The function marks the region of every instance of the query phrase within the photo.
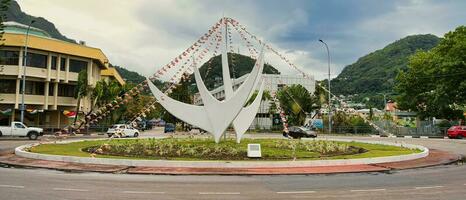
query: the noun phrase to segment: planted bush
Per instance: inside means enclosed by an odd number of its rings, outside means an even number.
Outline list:
[[[100,146],[95,146],[84,150],[98,154],[106,155],[123,156],[150,158],[171,159],[193,159],[216,160],[247,160],[247,143],[259,143],[262,147],[262,156],[264,159],[275,160],[297,158],[309,158],[324,157],[336,155],[345,155],[359,153],[363,152],[360,148],[352,147],[347,144],[338,142],[317,140],[310,141],[296,140],[282,140],[260,139],[253,140],[247,139],[240,144],[236,144],[234,140],[229,140],[216,144],[211,139],[177,139],[173,138],[161,139],[152,139],[118,140],[113,140]]]

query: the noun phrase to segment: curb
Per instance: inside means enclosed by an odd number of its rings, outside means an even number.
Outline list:
[[[293,167],[271,168],[204,168],[174,167],[135,167],[108,165],[95,165],[38,160],[19,157],[13,154],[0,156],[0,164],[4,167],[35,168],[51,169],[60,171],[81,173],[86,172],[111,173],[116,174],[162,175],[306,175],[329,174],[354,173],[388,173],[394,170],[414,169],[454,163],[460,159],[459,155],[454,154],[447,152],[433,149],[428,157],[408,161],[385,163],[365,165],[324,166],[318,167]]]
[[[428,139],[450,139],[446,136],[431,136],[419,135],[415,136],[411,135],[371,135],[369,136],[375,138],[379,137],[396,138],[411,138]]]

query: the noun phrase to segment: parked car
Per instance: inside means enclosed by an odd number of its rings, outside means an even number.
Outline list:
[[[453,126],[449,128],[447,134],[448,132],[448,137],[451,138],[456,138],[461,139],[465,137],[466,137],[466,126]]]
[[[28,127],[24,124],[23,123],[14,121],[13,123],[12,121],[10,126],[0,126],[0,136],[10,136],[27,137],[31,140],[35,140],[40,136],[42,136],[44,132],[42,128],[32,127]]]
[[[137,128],[142,131],[148,130],[147,129],[147,125],[146,121],[141,121],[137,122]]]
[[[208,132],[206,131],[205,130],[201,128],[196,126],[188,125],[187,128],[188,131],[196,130],[196,128],[199,132],[200,133],[204,133]]]
[[[311,137],[313,138],[317,137],[317,132],[314,131],[307,127],[292,126],[288,128],[288,135],[285,131],[283,134],[286,138],[287,137],[289,136],[296,139],[297,138],[307,137]]]
[[[107,133],[108,137],[112,137],[113,135],[118,134],[115,136],[122,137],[138,137],[139,135],[139,131],[131,126],[126,124],[116,124],[114,125],[108,129]]]
[[[166,123],[164,127],[164,133],[175,132],[175,128],[176,128],[174,124],[170,123]]]

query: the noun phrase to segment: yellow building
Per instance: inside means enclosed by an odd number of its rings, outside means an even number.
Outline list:
[[[102,72],[107,77],[112,76],[122,84],[125,82],[114,68],[109,68],[109,62],[104,53],[99,49],[80,44],[71,43],[51,38],[47,32],[31,27],[29,34],[27,61],[23,63],[24,50],[27,26],[13,22],[4,22],[5,28],[3,45],[0,50],[0,125],[8,124],[12,120],[19,121],[22,96],[21,93],[23,65],[26,65],[25,103],[26,107],[24,122],[29,125],[56,128],[68,124],[70,119],[64,113],[76,110],[77,101],[74,97],[79,71],[87,70],[88,82],[91,87],[102,78]],[[86,96],[81,103],[81,110],[89,111],[91,101]]]
[[[120,85],[124,85],[125,83],[125,81],[118,72],[113,66],[109,65],[110,66],[106,69],[101,70],[101,79],[108,81],[112,80],[116,80]]]

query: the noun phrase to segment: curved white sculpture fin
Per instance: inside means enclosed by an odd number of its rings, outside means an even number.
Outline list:
[[[264,83],[262,77],[262,70],[264,66],[264,59],[262,54],[264,53],[262,47],[261,55],[258,60],[259,65],[261,74],[259,79],[256,80],[254,88],[256,88],[259,84],[260,82],[260,88],[258,93],[253,102],[249,105],[243,108],[233,122],[233,124],[235,131],[237,144],[238,142],[239,144],[241,139],[244,134],[249,128],[254,119],[259,108],[262,100],[263,91],[263,87]],[[256,90],[252,90],[249,98],[252,96],[255,91]],[[228,98],[227,95],[226,98]]]
[[[223,82],[223,86],[225,93],[225,98],[233,96],[233,90],[231,78],[229,70],[228,58],[227,49],[227,42],[228,38],[225,37],[224,48],[222,48],[222,72]],[[227,31],[226,26],[224,26],[224,30],[226,34]]]
[[[234,127],[236,134],[236,139],[237,143],[240,143],[241,139],[244,134],[249,128],[252,122],[256,116],[256,114],[260,106],[262,100],[264,84],[264,83],[263,79],[261,82],[259,91],[256,97],[252,103],[246,107],[242,109],[240,113],[238,115],[233,122]]]
[[[211,126],[205,111],[203,107],[184,103],[173,99],[162,92],[148,79],[147,80],[150,89],[154,96],[163,107],[174,116],[177,118],[195,126],[197,126],[209,132],[214,132]]]

